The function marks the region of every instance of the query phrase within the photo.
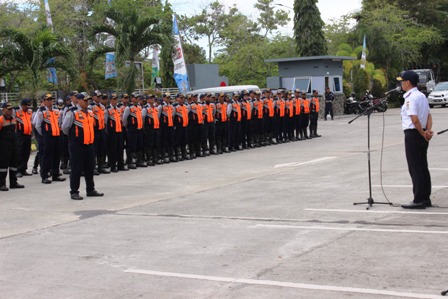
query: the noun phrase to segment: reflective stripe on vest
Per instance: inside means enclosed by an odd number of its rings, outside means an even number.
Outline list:
[[[82,132],[83,138],[83,144],[87,145],[95,143],[94,142],[94,115],[93,113],[89,111],[86,113],[82,111],[76,111],[74,114],[75,117],[74,122],[75,130],[75,134],[76,138],[79,138]]]
[[[284,117],[285,113],[285,104],[284,100],[280,100],[276,103],[278,103],[279,115],[280,117]]]
[[[265,100],[265,105],[268,110],[268,113],[269,117],[273,117],[274,115],[274,104],[273,99],[269,99]]]
[[[319,112],[320,107],[319,98],[315,97],[316,98],[312,98],[312,103],[314,104],[315,108],[315,112]]]
[[[295,113],[296,115],[300,115],[301,113],[301,99],[297,99],[296,101],[295,108]]]
[[[103,130],[105,127],[105,122],[104,124],[105,116],[104,118],[105,111],[104,113],[103,107],[98,104],[94,104],[92,111],[93,111],[95,120],[95,128],[96,126],[98,130]]]
[[[182,118],[182,127],[187,127],[188,125],[188,110],[186,106],[184,105],[178,105],[176,108],[176,115],[180,118]],[[180,119],[179,119],[179,123],[180,123]]]
[[[292,101],[288,101],[287,103],[286,101],[286,106],[288,110],[289,114],[288,116],[291,117],[293,117],[294,113],[294,103]]]
[[[115,128],[115,132],[118,133],[122,132],[121,115],[121,111],[116,108],[112,107],[108,109],[109,115],[109,123],[111,128]]]
[[[206,104],[206,111],[205,111],[207,118],[207,122],[210,123],[214,122],[214,117],[213,112],[214,104]]]
[[[31,121],[32,111],[29,109],[26,113],[22,110],[17,111],[16,115],[16,119],[18,123],[18,125],[17,130],[21,132],[25,135],[31,135],[32,131],[32,126]]]
[[[252,115],[251,114],[251,106],[249,102],[244,102],[241,104],[245,105],[246,108],[244,110],[247,112],[246,117],[247,120],[251,120]]]
[[[239,104],[237,103],[233,103],[232,106],[232,111],[238,115],[236,117],[238,122],[240,122],[242,118],[241,108]]]
[[[168,127],[173,127],[173,108],[169,105],[164,105],[162,109],[162,114],[167,118],[167,122],[163,122],[168,124]]]
[[[221,115],[220,120],[222,122],[227,122],[227,104],[225,103],[218,103],[217,106],[217,112],[218,110]]]
[[[142,116],[141,109],[140,107],[132,106],[130,108],[131,123],[135,126],[136,124],[137,129],[142,129],[143,127]]]
[[[52,136],[60,136],[60,131],[59,126],[58,119],[60,115],[58,110],[54,110],[50,111],[51,110],[45,110],[47,111],[43,111],[43,120],[45,124],[44,128],[47,133],[51,130]]]
[[[153,107],[148,107],[147,110],[147,116],[148,124],[153,126],[154,129],[159,129],[160,127],[160,123],[157,109]]]
[[[254,103],[254,105],[257,104],[256,108],[257,110],[257,115],[258,113],[257,117],[260,119],[263,118],[263,105],[261,101],[258,101]]]
[[[308,100],[302,100],[303,105],[304,109],[304,113],[307,114],[311,113],[310,112],[310,108],[309,106],[310,104]]]

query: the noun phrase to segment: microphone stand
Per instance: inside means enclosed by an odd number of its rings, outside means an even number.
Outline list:
[[[348,122],[349,125],[363,115],[367,115],[368,125],[367,135],[368,145],[368,149],[367,153],[368,159],[368,167],[369,189],[369,197],[366,202],[357,202],[353,203],[353,205],[366,204],[368,204],[367,210],[369,210],[369,207],[372,207],[374,203],[379,204],[383,204],[392,205],[392,203],[390,202],[374,202],[373,198],[372,197],[372,190],[371,173],[371,169],[370,148],[370,116],[371,114],[374,110],[376,105],[374,105],[373,105],[357,116],[353,119]],[[381,105],[383,101],[382,101],[377,105]]]

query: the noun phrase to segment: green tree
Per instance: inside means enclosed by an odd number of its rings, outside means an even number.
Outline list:
[[[49,67],[67,71],[72,77],[76,77],[77,73],[74,67],[74,60],[73,51],[63,43],[59,41],[56,35],[48,27],[43,27],[30,34],[25,34],[19,30],[6,28],[0,30],[0,36],[4,41],[4,45],[0,49],[0,77],[10,73],[19,72],[27,76],[29,80],[29,86],[26,86],[31,97],[36,98],[39,90],[43,85],[42,76]]]
[[[174,65],[172,60],[174,48],[174,40],[171,34],[163,46],[162,45],[160,56],[160,75],[162,82],[163,87],[172,87],[176,86],[173,75],[174,71]],[[162,19],[163,23],[170,24],[172,28],[173,20],[173,13],[170,3],[166,2],[163,8],[164,13]]]
[[[319,10],[317,6],[317,0],[294,0],[294,36],[295,36],[297,52],[299,56],[318,56],[327,54],[327,46],[323,30],[324,24],[321,18]]]
[[[122,66],[127,62],[129,67],[125,69],[123,77],[120,85],[129,93],[135,89],[136,85],[136,78],[139,73],[139,71],[135,64],[138,59],[142,59],[141,52],[151,45],[157,44],[164,45],[168,39],[171,32],[171,27],[161,22],[160,18],[151,16],[143,16],[137,8],[133,7],[128,9],[120,10],[112,7],[105,11],[105,16],[108,20],[103,25],[95,27],[93,31],[94,35],[106,33],[115,37],[115,47],[105,45],[98,48],[93,52],[91,63],[99,56],[103,56],[107,52],[116,52],[116,62],[118,66]]]
[[[370,90],[370,83],[369,78],[367,73],[364,69],[358,68],[353,68],[353,73],[354,79],[352,91],[356,94],[357,98],[360,98],[365,94],[366,90]]]
[[[274,7],[274,0],[258,0],[254,7],[259,10],[259,16],[257,20],[259,25],[260,29],[265,30],[263,35],[265,38],[280,27],[284,26],[288,23],[290,19],[287,12],[281,9],[275,10]]]

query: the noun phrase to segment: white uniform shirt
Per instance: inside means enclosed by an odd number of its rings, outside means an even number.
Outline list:
[[[402,125],[403,130],[410,129],[416,129],[411,119],[411,115],[416,115],[420,122],[423,129],[426,129],[427,122],[430,111],[429,104],[427,99],[425,95],[418,90],[417,87],[415,87],[405,93],[403,97],[405,101],[401,109]]]

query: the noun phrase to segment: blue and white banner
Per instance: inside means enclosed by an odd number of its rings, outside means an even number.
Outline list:
[[[106,58],[105,73],[105,77],[106,81],[108,79],[117,77],[117,75],[115,63],[115,52],[108,52],[107,54],[106,52]]]
[[[47,26],[51,28],[53,32],[53,25],[50,10],[48,0],[44,0],[45,11],[46,19]],[[57,84],[58,82],[56,71],[56,69],[52,67],[50,67],[47,72],[47,81],[54,84]],[[52,58],[47,62],[50,64],[54,63],[56,59]]]
[[[175,41],[173,58],[174,70],[174,78],[179,89],[182,94],[190,90],[187,70],[183,53],[181,42],[180,34],[178,28],[176,17],[177,16],[173,15],[173,33]]]
[[[361,64],[360,66],[363,70],[366,66],[366,54],[367,56],[366,49],[366,36],[364,35],[363,47],[361,59]]]

